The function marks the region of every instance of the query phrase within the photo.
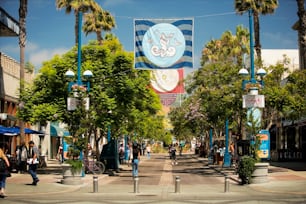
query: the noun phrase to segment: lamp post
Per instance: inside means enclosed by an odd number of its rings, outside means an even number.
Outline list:
[[[212,154],[213,152],[213,130],[214,129],[210,128],[209,133],[209,152],[210,150],[209,159],[209,164],[213,164],[214,162],[213,163],[214,159],[214,155]]]
[[[228,147],[229,145],[229,133],[228,129],[229,123],[228,118],[226,118],[225,127],[225,135],[226,133],[225,137],[226,135],[225,140],[225,147],[224,160],[223,167],[230,167],[231,163],[231,160]]]
[[[90,83],[88,79],[92,77],[93,75],[91,71],[87,70],[83,72],[83,76],[87,79],[83,82],[81,79],[81,39],[82,19],[82,14],[79,10],[78,15],[78,50],[77,57],[78,55],[77,72],[77,81],[70,81],[68,87],[68,91],[71,92],[71,88],[76,88],[78,92],[79,91],[84,89],[88,92],[90,91]],[[67,109],[70,110],[75,110],[78,103],[78,99],[68,97],[67,100]],[[66,78],[73,79],[75,75],[73,71],[69,70],[65,73]],[[89,107],[89,99],[88,97],[86,101],[85,107],[86,111]],[[81,150],[80,156],[80,160],[83,160],[83,154]],[[84,169],[82,172],[82,176],[84,177]],[[78,94],[77,92],[74,96],[75,96],[79,95]]]
[[[253,22],[253,18],[252,16],[253,12],[251,9],[248,11],[249,17],[249,29],[250,53],[250,80],[243,80],[243,89],[248,89],[250,90],[250,94],[258,94],[258,85],[261,86],[263,86],[263,80],[256,81],[255,74],[254,56],[254,52],[253,31],[253,26],[252,28]],[[245,67],[241,69],[240,68],[239,75],[246,76],[249,74],[248,70]],[[263,68],[259,68],[261,69],[258,69],[257,74],[258,75],[262,78],[265,74],[266,76],[266,72]]]
[[[243,108],[247,108],[248,110],[248,115],[254,111],[259,110],[258,108],[264,108],[265,104],[264,101],[265,103],[264,95],[258,95],[258,90],[264,86],[263,77],[265,74],[266,76],[266,71],[262,68],[258,69],[256,73],[260,78],[258,81],[255,77],[254,53],[253,31],[253,10],[249,8],[248,12],[249,18],[249,32],[250,40],[249,38],[250,43],[250,80],[245,80],[245,78],[242,82],[242,87],[243,89],[248,91],[248,95],[243,95]],[[239,75],[245,76],[249,75],[248,71],[245,67],[239,70]],[[260,123],[261,114],[255,115]],[[256,112],[260,114],[260,111]]]

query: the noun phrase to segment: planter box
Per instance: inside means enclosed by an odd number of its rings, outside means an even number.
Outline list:
[[[81,185],[83,184],[82,175],[82,170],[74,174],[72,174],[71,168],[72,167],[68,164],[63,163],[62,165],[63,175],[63,179],[61,181],[62,184],[69,185]]]
[[[252,184],[267,183],[268,181],[268,171],[269,163],[255,163],[255,169],[253,173],[252,174],[252,181],[251,179]]]

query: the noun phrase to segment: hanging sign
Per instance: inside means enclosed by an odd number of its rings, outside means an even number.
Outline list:
[[[265,106],[265,100],[264,95],[243,95],[243,108],[264,108]]]

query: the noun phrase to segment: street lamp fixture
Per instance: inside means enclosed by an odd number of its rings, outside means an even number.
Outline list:
[[[73,71],[69,70],[65,73],[66,78],[69,80],[70,80],[69,84],[68,91],[71,92],[71,88],[74,87],[82,87],[86,88],[86,89],[89,93],[90,89],[90,84],[89,80],[92,76],[93,78],[93,73],[89,70],[87,70],[83,72],[83,77],[87,80],[83,81],[78,81],[78,79],[75,83],[75,81],[71,81],[75,77],[75,73]]]

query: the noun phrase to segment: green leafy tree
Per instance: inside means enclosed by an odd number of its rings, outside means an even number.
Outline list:
[[[252,157],[253,157],[255,161],[259,161],[260,159],[258,155],[259,148],[261,143],[260,138],[260,136],[258,136],[259,130],[260,132],[261,126],[260,119],[255,117],[255,109],[251,109],[247,117],[246,129],[249,135],[248,139],[251,141],[250,146],[250,153]]]
[[[105,39],[105,43],[101,46],[95,41],[90,42],[89,44],[82,47],[82,71],[89,69],[93,72],[94,76],[90,81],[90,90],[88,94],[90,101],[90,109],[87,111],[78,110],[71,112],[67,111],[68,83],[65,77],[66,70],[74,70],[76,73],[77,63],[77,57],[76,46],[62,56],[55,56],[50,60],[44,63],[33,85],[23,92],[22,97],[27,101],[24,110],[19,113],[22,118],[33,123],[38,122],[43,123],[57,119],[64,122],[69,125],[71,135],[75,135],[78,139],[81,135],[87,140],[89,135],[94,134],[97,144],[102,137],[106,135],[107,128],[111,127],[112,136],[117,138],[125,134],[137,131],[146,137],[157,137],[151,133],[160,134],[157,130],[149,132],[147,129],[154,125],[156,127],[160,124],[156,118],[156,113],[162,108],[158,97],[149,87],[150,80],[149,79],[150,75],[148,71],[139,71],[132,68],[133,60],[133,55],[123,50],[122,45],[118,44],[118,39],[113,36],[110,36]],[[74,140],[82,143],[79,145],[84,145],[83,140]]]
[[[32,74],[34,72],[35,68],[35,66],[31,63],[30,62],[26,62],[25,67],[25,69],[27,73],[31,73]]]
[[[224,127],[225,121],[228,117],[231,122],[230,126],[236,133],[241,133],[242,122],[245,117],[245,112],[241,109],[242,99],[241,81],[237,73],[243,64],[242,55],[249,52],[248,41],[249,34],[246,28],[238,25],[235,35],[228,31],[222,34],[221,38],[216,40],[212,40],[205,45],[202,54],[202,68],[199,69],[188,82],[187,90],[190,95],[191,100],[187,100],[188,105],[186,106],[198,111],[197,112],[202,116],[202,121],[197,117],[190,127],[198,127],[198,134],[203,131],[203,129],[207,130],[213,127],[216,135],[220,136],[224,134]],[[185,107],[185,110],[191,111]],[[200,105],[195,105],[200,102]]]

